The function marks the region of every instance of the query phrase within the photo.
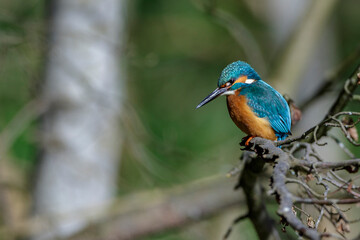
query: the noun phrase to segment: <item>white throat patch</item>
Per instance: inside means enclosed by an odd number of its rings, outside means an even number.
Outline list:
[[[235,90],[229,90],[225,92],[220,95],[235,95]]]

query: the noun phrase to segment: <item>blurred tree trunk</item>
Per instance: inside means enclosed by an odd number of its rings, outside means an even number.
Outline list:
[[[122,143],[119,128],[119,118],[124,95],[125,76],[122,69],[123,61],[118,57],[124,37],[124,25],[125,18],[123,12],[125,5],[124,0],[53,0],[51,8],[52,12],[49,28],[49,47],[47,55],[47,66],[43,88],[43,98],[49,107],[42,120],[42,127],[40,135],[42,143],[41,163],[36,181],[35,192],[35,214],[45,215],[54,226],[53,230],[37,237],[41,239],[57,236],[67,236],[81,229],[87,224],[86,219],[79,214],[76,219],[61,219],[59,215],[71,213],[99,206],[110,200],[116,191],[116,182],[120,151]]]

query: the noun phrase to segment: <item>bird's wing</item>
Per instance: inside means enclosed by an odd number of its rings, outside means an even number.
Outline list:
[[[258,117],[263,118],[267,118],[270,123],[271,127],[274,129],[275,133],[282,134],[290,134],[291,120],[290,112],[289,107],[287,103],[280,93],[279,93],[269,85],[262,81],[262,85],[250,88],[245,92],[247,99],[247,103],[253,110]]]

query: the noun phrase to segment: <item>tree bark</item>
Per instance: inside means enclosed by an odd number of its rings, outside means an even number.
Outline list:
[[[124,74],[122,69],[123,63],[117,54],[124,35],[124,18],[122,13],[124,6],[124,1],[112,0],[58,0],[53,2],[49,36],[50,42],[43,91],[43,98],[49,107],[42,120],[42,128],[40,134],[42,145],[41,164],[36,181],[35,192],[35,214],[47,215],[55,228],[37,237],[43,239],[67,236],[81,229],[88,223],[80,216],[74,219],[65,221],[54,217],[59,215],[103,205],[107,201],[111,199],[116,190],[116,181],[121,145],[121,136],[119,130],[119,119],[123,98]]]

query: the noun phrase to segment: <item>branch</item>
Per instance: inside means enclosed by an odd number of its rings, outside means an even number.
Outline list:
[[[349,224],[343,211],[336,205],[343,204],[351,204],[360,203],[360,198],[357,197],[357,192],[353,192],[353,187],[351,183],[344,180],[347,184],[343,186],[341,184],[338,188],[346,191],[355,198],[335,199],[328,199],[329,186],[323,180],[333,182],[330,180],[326,179],[319,174],[318,169],[325,169],[339,170],[344,169],[351,173],[357,172],[360,166],[360,159],[353,159],[337,162],[328,162],[324,161],[316,153],[309,143],[299,144],[295,142],[289,146],[290,148],[287,152],[277,147],[273,141],[260,138],[255,138],[250,141],[249,146],[246,146],[246,150],[255,152],[260,160],[267,162],[276,162],[272,176],[272,191],[276,196],[276,198],[279,202],[279,207],[277,212],[283,219],[284,224],[289,225],[301,235],[313,240],[318,240],[330,233],[321,234],[314,229],[311,222],[306,226],[296,215],[293,211],[294,203],[300,203],[318,205],[323,206],[319,208],[320,214],[316,226],[318,225],[322,215],[324,215],[325,205],[332,206],[335,210],[339,217],[331,220],[334,226],[340,226],[342,220],[346,224]],[[295,179],[286,178],[292,168],[296,171],[297,168],[308,168],[304,170],[307,174],[314,173],[318,185],[323,185],[325,189],[324,193],[320,194],[311,189],[307,184]],[[297,183],[304,187],[310,197],[315,198],[304,198],[293,195],[288,189],[286,183]],[[295,158],[292,154],[296,152],[296,149],[305,149],[302,159]],[[349,229],[344,225],[344,228],[336,227],[337,231],[341,234]],[[315,162],[310,160],[310,156],[315,157]],[[308,215],[308,220],[313,218]],[[312,151],[311,155],[308,151]]]
[[[340,93],[337,99],[330,109],[327,115],[324,119],[325,120],[338,113],[342,111],[350,100],[352,99],[352,96],[356,89],[358,85],[360,79],[359,77],[360,69],[360,65],[358,65],[356,69],[349,79],[345,82],[345,85],[343,89]],[[330,128],[329,126],[325,126],[323,125],[319,127],[316,137],[318,138],[318,139],[326,135]],[[314,141],[314,137],[310,137],[309,142],[313,142]]]
[[[351,173],[357,172],[357,171],[360,166],[360,159],[354,159],[337,162],[310,162],[306,160],[292,159],[291,161],[291,165],[292,167],[299,166],[305,166],[310,168],[311,169],[323,169],[342,170],[344,169]],[[348,168],[351,167],[353,168]],[[313,171],[308,171],[311,172]]]
[[[289,155],[276,146],[272,141],[256,137],[249,142],[254,145],[247,149],[251,150],[257,153],[263,160],[274,162],[276,159],[277,163],[275,166],[274,171],[272,177],[273,182],[272,187],[273,190],[276,194],[280,204],[279,208],[277,212],[280,216],[284,218],[285,222],[291,226],[302,235],[303,235],[313,240],[320,240],[320,234],[315,230],[304,225],[296,216],[292,211],[294,197],[291,194],[286,187],[286,176],[290,169],[289,159]]]
[[[333,199],[323,200],[319,199],[301,198],[295,197],[294,200],[295,203],[315,204],[324,205],[331,205],[333,206],[335,204],[349,204],[358,203],[360,202],[360,198],[350,199]]]
[[[344,126],[346,128],[342,123],[337,121],[337,125],[329,124],[328,123],[339,117],[344,116],[360,116],[360,112],[339,112],[335,114],[334,115],[327,118],[318,124],[309,129],[302,134],[296,137],[286,139],[281,141],[277,141],[275,145],[280,146],[291,143],[301,140],[305,140],[308,142],[316,142],[319,137],[318,134],[320,128],[323,127],[340,127]],[[313,141],[309,138],[313,137]],[[355,124],[359,123],[357,120]]]
[[[316,141],[322,137],[325,136],[331,127],[324,124],[342,115],[360,115],[360,114],[351,112],[341,112],[345,107],[350,100],[352,100],[353,95],[356,89],[359,84],[360,78],[360,65],[358,65],[356,69],[348,80],[346,80],[343,90],[341,91],[336,100],[328,112],[323,121],[322,121],[317,125],[311,128],[298,137],[290,138],[282,141],[278,141],[276,144],[279,146],[297,141],[306,139],[306,141],[311,143]]]
[[[265,163],[261,158],[252,158],[250,152],[244,152],[242,157],[242,161],[245,161],[245,165],[239,180],[237,187],[241,187],[243,189],[247,204],[248,208],[248,216],[251,221],[252,222],[259,237],[259,239],[281,239],[276,229],[274,220],[271,218],[267,212],[264,200],[264,194],[260,184],[258,180],[258,177],[262,171]]]

